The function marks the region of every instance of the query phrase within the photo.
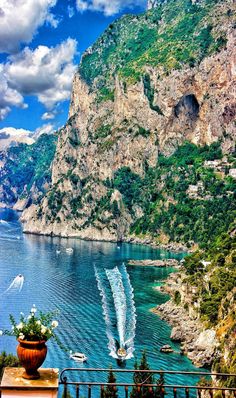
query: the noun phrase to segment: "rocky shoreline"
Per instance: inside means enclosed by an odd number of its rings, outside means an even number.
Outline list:
[[[131,235],[133,236],[124,237],[123,241],[126,243],[136,244],[141,245],[145,245],[150,246],[156,249],[160,249],[174,252],[178,253],[185,252],[191,253],[197,249],[194,247],[188,247],[184,244],[183,243],[171,242],[165,244],[163,243],[158,243],[151,237],[142,238]]]
[[[153,260],[147,259],[145,260],[130,260],[128,261],[128,265],[141,266],[145,266],[162,267],[179,267],[180,265],[178,260],[174,259],[157,260]]]
[[[171,336],[170,336],[173,341],[181,342],[181,352],[186,355],[196,367],[210,367],[215,359],[219,356],[218,348],[219,344],[216,337],[216,333],[214,329],[206,329],[202,323],[195,317],[190,315],[182,306],[176,305],[172,299],[171,300],[152,309],[151,311],[167,322],[172,326]],[[168,283],[168,293],[170,293],[170,283]],[[166,291],[165,287],[161,287],[160,291]]]

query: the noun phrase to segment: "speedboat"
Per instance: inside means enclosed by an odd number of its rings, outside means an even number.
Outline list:
[[[160,349],[160,352],[168,353],[172,353],[174,351],[170,345],[166,344],[167,345],[163,345]]]
[[[66,248],[66,252],[69,253],[73,253],[73,248]]]
[[[127,351],[123,348],[122,347],[117,350],[117,355],[119,359],[125,359],[125,358],[127,355]]]
[[[82,353],[76,352],[72,353],[74,352],[70,352],[70,358],[78,362],[83,362],[87,361],[88,358]]]

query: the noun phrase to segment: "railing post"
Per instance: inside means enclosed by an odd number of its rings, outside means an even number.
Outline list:
[[[161,397],[164,398],[165,394],[165,388],[163,387],[161,387]]]
[[[173,388],[173,394],[174,398],[177,398],[177,389],[175,388]]]
[[[186,398],[189,398],[189,389],[187,388],[185,388],[185,392]]]
[[[91,385],[88,385],[88,398],[91,398]]]
[[[104,387],[105,386],[101,385],[100,396],[102,398],[104,398]]]
[[[154,394],[153,387],[149,387],[149,396],[152,397],[153,397]]]

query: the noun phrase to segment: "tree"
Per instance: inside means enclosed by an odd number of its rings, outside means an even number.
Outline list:
[[[117,388],[114,386],[107,386],[105,390],[104,397],[105,398],[118,398]],[[112,370],[112,368],[111,366],[109,372],[108,376],[108,380],[107,382],[111,384],[114,383],[116,383],[116,378]]]
[[[133,388],[130,395],[131,398],[146,398],[153,397],[153,393],[149,391],[149,387],[141,387],[138,385],[152,384],[154,383],[153,376],[152,372],[148,372],[149,369],[150,369],[147,361],[146,351],[143,351],[141,360],[139,366],[137,360],[135,362],[135,370],[146,370],[148,371],[147,372],[135,372],[133,378],[135,384],[136,384]]]
[[[5,367],[16,367],[20,366],[18,358],[14,356],[11,354],[6,354],[6,353],[4,350],[0,355],[0,380],[2,377],[3,371]]]

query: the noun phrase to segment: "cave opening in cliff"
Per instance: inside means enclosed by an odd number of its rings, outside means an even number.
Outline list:
[[[194,121],[198,118],[199,112],[200,107],[196,97],[194,94],[190,94],[182,97],[174,108],[174,113],[177,118],[178,118],[182,115],[186,117],[192,121]]]

